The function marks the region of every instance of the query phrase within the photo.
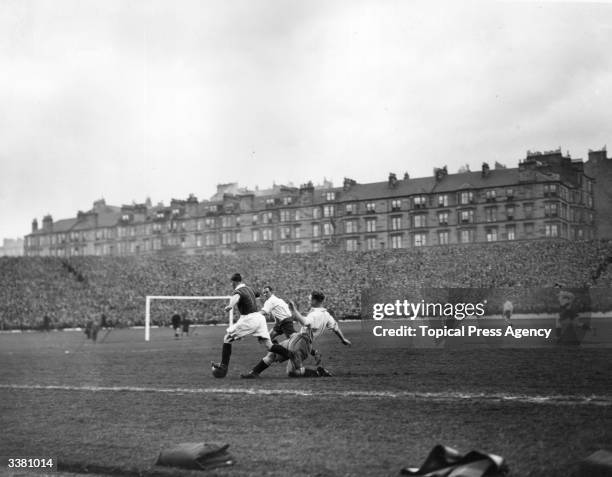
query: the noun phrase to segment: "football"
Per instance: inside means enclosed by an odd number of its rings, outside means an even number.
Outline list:
[[[216,378],[223,378],[225,377],[227,373],[227,369],[213,365],[211,367],[213,376]]]

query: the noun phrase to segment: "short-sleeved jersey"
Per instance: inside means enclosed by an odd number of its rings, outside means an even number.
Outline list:
[[[511,301],[508,300],[503,303],[503,312],[506,313],[512,313],[513,311],[513,305]]]
[[[177,328],[179,327],[181,322],[181,318],[180,315],[176,314],[174,314],[171,319],[173,327]]]
[[[262,310],[268,313],[273,317],[276,322],[280,322],[292,316],[288,306],[286,302],[280,298],[272,294],[266,301],[263,306]]]
[[[241,315],[247,315],[258,311],[257,302],[254,291],[249,287],[243,284],[237,287],[234,291],[234,294],[239,294],[239,300],[237,304],[237,307]]]
[[[306,326],[302,326],[300,333],[308,335],[313,343],[320,336],[328,329],[331,330],[338,330],[338,325],[334,318],[329,314],[325,308],[319,307],[321,308],[312,308],[305,318]]]

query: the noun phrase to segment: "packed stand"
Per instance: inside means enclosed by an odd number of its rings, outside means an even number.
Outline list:
[[[239,270],[248,284],[258,289],[269,283],[280,297],[296,300],[302,307],[306,307],[308,293],[313,289],[322,289],[327,296],[327,307],[338,318],[361,317],[361,291],[370,288],[398,288],[404,290],[424,288],[475,288],[478,300],[486,296],[500,303],[502,298],[525,297],[525,290],[561,286],[567,288],[592,288],[593,294],[592,307],[610,310],[609,289],[612,285],[612,241],[591,241],[573,242],[548,240],[430,247],[402,250],[380,250],[368,252],[345,252],[329,249],[319,253],[276,255],[206,255],[191,256],[165,255],[122,257],[76,257],[68,259],[45,257],[0,258],[0,328],[40,328],[45,319],[55,328],[81,326],[104,313],[109,322],[119,326],[141,325],[144,321],[145,295],[230,295],[229,275]],[[223,302],[202,303],[198,302],[154,301],[150,310],[153,324],[165,324],[175,311],[187,315],[193,323],[224,321]],[[527,300],[517,303],[515,312],[536,313],[549,311],[555,307],[555,301],[534,291]]]

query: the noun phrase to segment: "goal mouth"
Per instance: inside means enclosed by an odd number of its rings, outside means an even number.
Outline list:
[[[151,302],[154,300],[193,300],[208,301],[229,300],[231,296],[177,296],[155,295],[146,295],[145,314],[145,341],[150,341],[151,315]],[[233,325],[233,308],[229,312],[229,324]]]

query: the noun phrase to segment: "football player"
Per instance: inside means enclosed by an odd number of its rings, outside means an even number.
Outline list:
[[[268,350],[287,358],[290,356],[288,350],[277,344],[273,344],[269,333],[264,315],[258,311],[257,303],[255,293],[252,288],[243,283],[242,277],[238,272],[232,275],[231,280],[234,290],[233,294],[224,310],[229,311],[235,306],[237,307],[241,317],[233,325],[229,326],[224,337],[221,360],[219,363],[212,362],[212,372],[214,377],[218,378],[222,378],[226,376],[230,360],[233,342],[249,335],[255,336]]]
[[[351,342],[344,336],[335,320],[322,305],[326,296],[320,291],[313,291],[310,296],[311,308],[307,316],[301,315],[294,303],[290,301],[289,305],[293,318],[302,325],[301,330],[290,337],[286,345],[289,352],[289,362],[287,366],[287,374],[291,377],[312,377],[331,376],[331,373],[319,365],[316,369],[304,367],[303,363],[313,351],[313,346],[317,339],[328,329],[333,331],[345,346],[350,346]],[[254,369],[250,374],[258,374],[275,361],[281,361],[275,357],[267,355]]]

